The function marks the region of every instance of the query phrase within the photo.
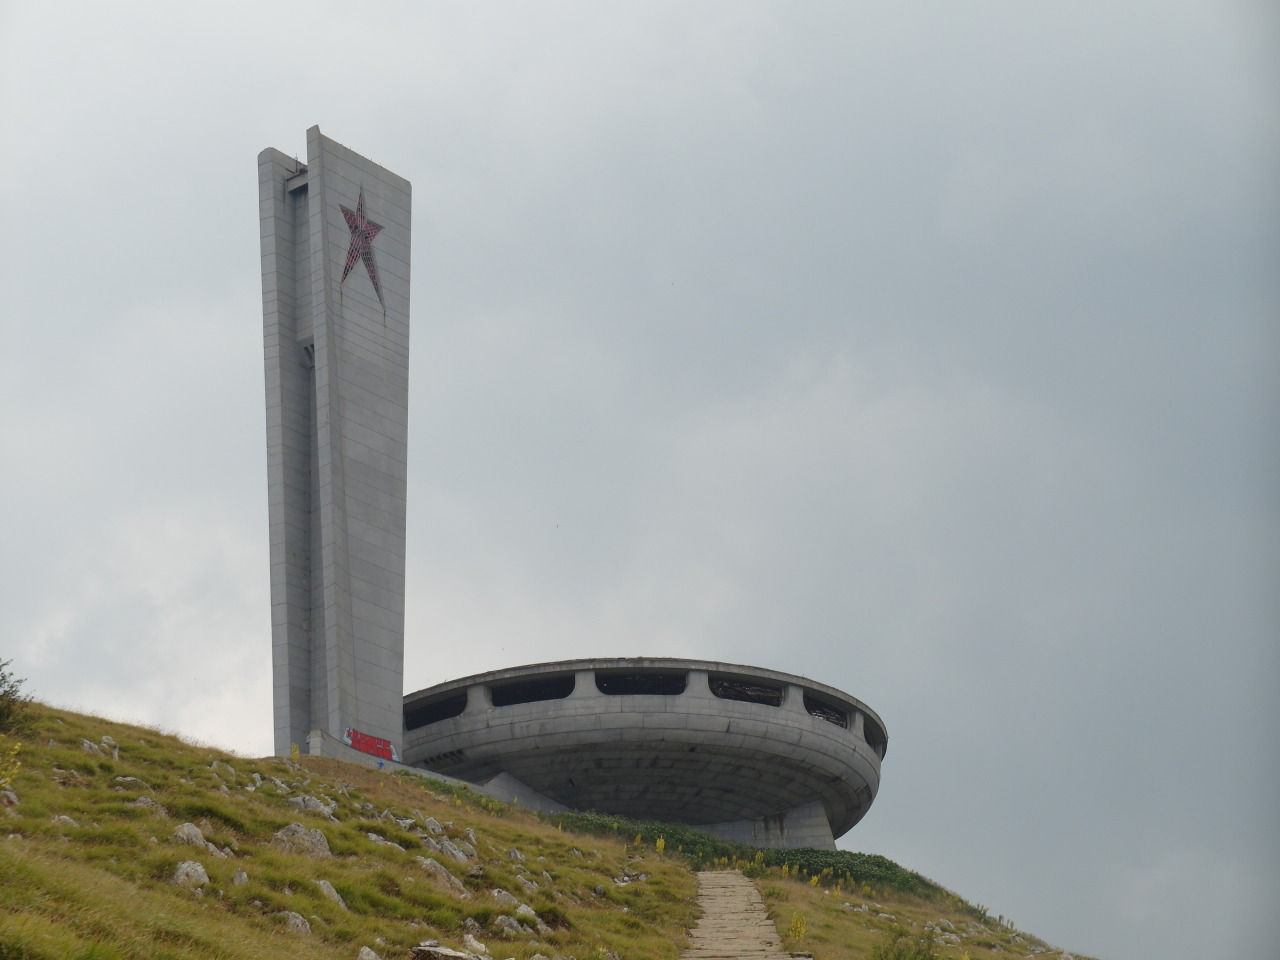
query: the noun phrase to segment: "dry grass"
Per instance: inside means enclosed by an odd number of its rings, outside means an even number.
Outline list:
[[[390,960],[426,938],[460,948],[465,922],[479,925],[494,957],[525,959],[539,952],[589,958],[614,949],[629,958],[673,959],[694,917],[695,880],[682,862],[649,853],[642,862],[617,839],[569,835],[523,811],[424,780],[318,758],[250,760],[183,743],[170,735],[38,706],[13,785],[20,802],[0,815],[0,958],[124,960],[135,958],[252,958],[301,955],[352,960],[362,945]],[[464,865],[436,856],[472,895],[463,898],[433,879],[414,858],[429,854],[419,835],[428,816],[437,819],[456,843],[474,831],[478,860]],[[490,927],[502,910],[489,891],[503,888],[536,911],[550,931],[504,942]],[[269,843],[272,833],[294,821],[323,831],[335,856],[317,860],[276,850]],[[201,861],[211,878],[200,895],[170,882],[178,862]],[[194,822],[209,841],[234,853],[225,859],[173,839],[175,827]],[[334,802],[337,821],[290,806],[288,800],[304,793]],[[301,913],[311,924],[310,936],[285,932],[283,912]],[[81,740],[100,744],[105,734],[119,746],[119,758],[86,752]],[[346,901],[346,910],[326,898],[315,881],[327,879]],[[629,868],[651,878],[621,886],[613,881]],[[134,805],[141,796],[155,801],[165,813]],[[539,885],[529,893],[516,877],[521,874]],[[369,839],[370,833],[403,847],[404,851]],[[523,864],[507,855],[514,847],[524,856]],[[233,883],[240,869],[249,882]]]
[[[846,887],[787,878],[772,870],[756,879],[767,907],[788,951],[811,953],[816,960],[863,960],[896,937],[932,941],[932,948],[942,960],[1007,960],[1011,957],[1057,958],[1063,953],[1034,936],[993,918],[979,921],[959,898],[953,896],[924,898],[891,890],[878,890],[865,886]],[[802,928],[803,939],[788,935]]]

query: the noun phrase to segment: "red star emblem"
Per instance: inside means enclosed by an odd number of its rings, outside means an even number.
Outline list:
[[[350,242],[340,283],[344,282],[358,260],[362,260],[380,303],[385,307],[372,246],[373,241],[383,227],[365,218],[365,204],[362,187],[354,211],[345,206],[339,205],[350,231]]]

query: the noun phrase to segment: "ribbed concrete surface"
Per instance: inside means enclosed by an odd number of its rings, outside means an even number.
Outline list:
[[[705,871],[699,873],[699,904],[704,913],[691,933],[691,945],[681,956],[695,960],[788,960],[790,955],[783,952],[775,927],[768,917],[762,900],[754,884],[737,871]]]

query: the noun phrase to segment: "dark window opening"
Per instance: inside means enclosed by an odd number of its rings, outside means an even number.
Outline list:
[[[438,767],[447,767],[465,761],[467,757],[464,750],[452,750],[425,758],[416,765],[426,769],[432,769]]]
[[[467,704],[467,694],[465,690],[423,704],[415,705],[404,711],[404,722],[406,730],[412,730],[458,716],[464,712]]]
[[[672,673],[609,673],[597,671],[595,677],[597,689],[602,693],[608,695],[656,695],[673,696],[683,694],[687,685],[687,676],[686,672]]]
[[[804,705],[806,710],[810,715],[847,729],[849,725],[849,716],[846,710],[830,702],[805,691],[804,698]]]
[[[760,681],[712,675],[709,679],[709,685],[712,693],[719,698],[744,702],[764,704],[775,707],[781,706],[783,698],[783,690],[781,686]]]
[[[525,680],[490,687],[493,705],[497,707],[560,699],[570,696],[575,687],[575,678],[573,674]]]
[[[867,743],[879,757],[883,760],[887,744],[887,738],[883,729],[873,720],[864,714],[864,738]]]

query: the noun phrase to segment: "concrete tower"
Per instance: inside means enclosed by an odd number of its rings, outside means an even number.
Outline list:
[[[272,148],[259,154],[260,209],[267,416],[275,751],[286,755],[293,744],[315,754],[337,740],[376,755],[395,757],[402,734],[411,187],[408,182],[324,136],[313,126],[307,133],[307,163]]]

